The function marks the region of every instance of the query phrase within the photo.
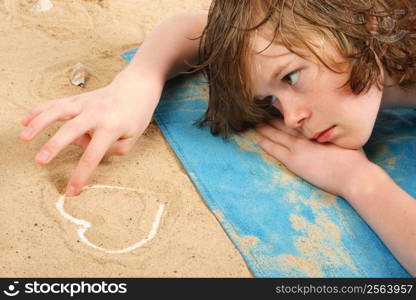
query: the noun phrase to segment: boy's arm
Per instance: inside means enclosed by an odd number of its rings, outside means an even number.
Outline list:
[[[400,188],[389,176],[383,169],[374,164],[372,168],[355,176],[353,185],[349,190],[348,194],[345,196],[348,201],[361,216],[379,236],[394,255],[412,276],[416,276],[416,200]]]
[[[57,121],[67,121],[43,146],[37,155],[36,160],[39,164],[46,165],[63,149],[70,144],[74,144],[83,148],[84,152],[67,186],[66,195],[71,196],[79,194],[104,155],[125,155],[129,151],[148,125],[162,93],[164,82],[190,67],[184,62],[196,63],[198,57],[199,39],[204,29],[208,14],[183,14],[172,17],[161,24],[147,37],[132,61],[109,85],[93,91],[64,98],[52,100],[32,109],[21,122],[25,129],[21,134],[21,140],[26,141],[31,141],[43,130]]]
[[[163,84],[167,80],[172,78],[185,71],[188,71],[190,68],[187,62],[192,64],[198,62],[198,57],[200,37],[207,23],[207,13],[200,13],[196,14],[182,14],[176,15],[164,21],[145,39],[140,48],[129,65],[116,77],[116,80],[134,80],[140,75],[144,74],[146,78],[150,78],[157,80]]]
[[[369,160],[362,149],[345,149],[329,143],[321,144],[300,136],[291,128],[287,128],[281,119],[274,119],[268,123],[257,126],[259,144],[264,150],[284,164],[292,172],[318,187],[335,195],[339,195],[348,201],[352,206],[378,235],[401,263],[412,275],[416,275],[416,208],[416,201],[396,184],[383,169]]]

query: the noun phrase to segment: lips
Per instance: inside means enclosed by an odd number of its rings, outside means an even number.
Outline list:
[[[331,127],[330,127],[325,130],[315,134],[312,139],[314,139],[320,141],[321,139],[325,137],[325,138],[329,137],[328,135],[332,129],[336,127],[336,125],[335,125]]]

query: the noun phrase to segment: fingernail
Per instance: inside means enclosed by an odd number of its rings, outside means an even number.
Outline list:
[[[76,192],[75,188],[71,185],[67,187],[66,192],[65,191],[66,196],[73,196],[77,193]]]
[[[28,127],[22,132],[21,136],[25,138],[30,138],[31,135],[33,131],[33,128],[29,127]]]
[[[25,123],[29,118],[29,115],[25,116],[21,121],[21,123]]]
[[[42,152],[41,150],[37,156],[36,155],[36,160],[43,162],[47,163],[46,162],[48,161],[50,154],[48,151],[44,150],[42,150]]]
[[[27,115],[23,118],[21,122],[24,123],[28,121],[32,116],[33,115],[28,114],[30,115]]]

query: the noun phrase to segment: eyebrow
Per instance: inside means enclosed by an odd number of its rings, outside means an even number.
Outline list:
[[[278,67],[273,70],[272,74],[268,79],[269,84],[271,82],[280,76],[288,67],[292,62],[293,61],[289,60],[281,66]],[[274,55],[274,57],[281,57],[292,54],[292,52],[288,51],[277,55]],[[258,96],[254,96],[257,98],[264,98],[268,96],[265,96],[260,95]],[[261,55],[263,54],[261,53],[257,53]]]
[[[291,63],[291,61],[290,61],[285,64],[281,66],[276,68],[273,72],[271,77],[269,78],[269,82],[270,82],[275,79],[280,77],[284,70],[285,71]]]
[[[269,84],[271,82],[280,76],[286,69],[291,63],[291,61],[290,61],[277,68],[274,70],[273,70],[272,74],[268,80]],[[268,95],[264,96],[259,94],[260,95],[256,95],[253,97],[260,99],[266,98],[266,97],[270,95]]]
[[[281,65],[283,66],[278,67],[273,71],[271,76],[268,80],[269,83],[276,79],[277,78],[279,78],[282,73],[286,70],[291,63],[291,61],[290,61],[285,64]],[[256,98],[262,99],[268,96],[268,95],[265,96],[261,95],[257,95]]]

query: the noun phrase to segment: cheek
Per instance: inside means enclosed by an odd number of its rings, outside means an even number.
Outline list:
[[[358,149],[362,147],[366,144],[368,140],[371,135],[373,127],[371,123],[364,120],[355,119],[355,120],[349,119],[351,120],[340,120],[339,127],[338,136],[331,142],[336,145],[343,148],[352,149]]]
[[[354,99],[355,105],[355,113],[360,120],[361,118],[361,123],[364,128],[370,127],[372,130],[380,108],[381,100],[382,96],[382,92],[376,88],[372,88],[367,94],[357,96],[355,100]]]
[[[367,95],[353,96],[355,97],[346,100],[343,104],[343,110],[345,131],[342,138],[338,139],[339,146],[352,149],[356,149],[360,148],[366,144],[372,133],[380,107],[381,99],[381,92],[377,90],[371,90]]]

